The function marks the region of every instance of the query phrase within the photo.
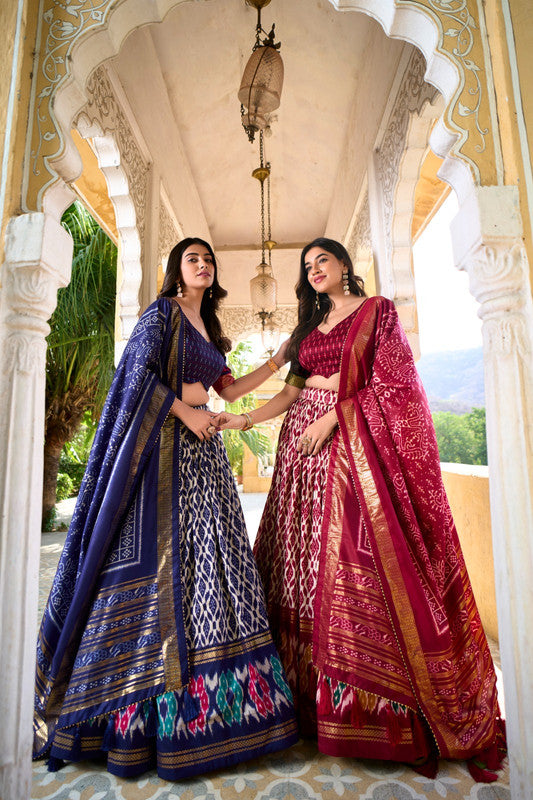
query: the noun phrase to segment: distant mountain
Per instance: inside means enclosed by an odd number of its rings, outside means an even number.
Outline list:
[[[440,352],[423,355],[417,363],[417,368],[420,375],[429,400],[432,411],[451,411],[458,414],[467,413],[474,407],[484,407],[485,403],[484,393],[482,348],[464,350]]]

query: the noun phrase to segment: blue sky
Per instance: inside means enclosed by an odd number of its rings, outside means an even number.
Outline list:
[[[470,293],[467,274],[454,266],[450,231],[450,223],[458,211],[458,203],[452,191],[413,247],[413,257],[420,337],[421,354],[453,350],[459,350],[482,347],[481,321],[477,315],[478,304]],[[259,334],[249,338],[253,345],[253,359],[260,359],[264,354]]]
[[[458,204],[453,191],[448,197],[413,247],[413,256],[420,335],[420,347],[422,355],[433,352],[474,348],[482,346],[481,321],[477,315],[478,304],[470,294],[467,274],[454,266],[450,231],[450,223],[458,211]]]

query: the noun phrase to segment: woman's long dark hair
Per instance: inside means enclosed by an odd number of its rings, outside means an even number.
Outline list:
[[[291,336],[286,356],[292,361],[297,361],[300,344],[303,339],[327,317],[333,306],[332,302],[326,293],[318,293],[319,306],[317,309],[316,300],[317,294],[310,284],[305,266],[306,256],[310,249],[318,247],[331,254],[344,264],[348,272],[348,282],[350,293],[362,297],[366,296],[363,279],[354,274],[353,265],[350,257],[344,246],[335,240],[318,237],[304,247],[301,254],[299,279],[295,289],[298,302],[298,323]]]
[[[205,247],[209,252],[213,260],[214,270],[214,279],[210,290],[206,290],[203,296],[200,311],[201,316],[210,339],[223,356],[231,350],[231,341],[223,335],[221,325],[217,315],[217,312],[221,299],[227,296],[227,291],[221,287],[218,281],[218,270],[215,256],[212,248],[208,242],[196,237],[188,237],[178,243],[172,250],[169,256],[164,281],[158,297],[176,297],[177,293],[176,281],[183,285],[181,266],[183,254],[189,247],[196,244]]]

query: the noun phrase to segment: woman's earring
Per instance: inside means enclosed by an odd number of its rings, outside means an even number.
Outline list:
[[[212,299],[213,295],[212,289],[211,286],[208,293],[209,299]]]
[[[321,309],[320,308],[319,294],[317,290],[316,293],[315,304],[317,309]]]
[[[349,283],[348,272],[347,270],[344,270],[342,276],[343,292],[345,296],[349,295],[350,293]]]
[[[183,297],[182,288],[179,280],[177,280],[176,283],[176,287],[177,297],[181,298]]]

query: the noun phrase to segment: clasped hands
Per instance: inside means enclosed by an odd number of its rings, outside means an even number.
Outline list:
[[[246,422],[244,416],[227,412],[215,413],[211,411],[189,407],[182,412],[181,418],[185,425],[202,441],[206,441],[210,439],[218,432],[222,430],[231,428],[236,429],[242,429]]]
[[[337,418],[334,410],[332,410],[306,427],[302,434],[299,438],[296,446],[298,451],[306,456],[313,456],[317,454],[334,429],[337,423]],[[222,412],[211,418],[211,425],[215,427],[217,431],[228,429],[242,429],[246,423],[246,418],[242,415],[226,412]]]

